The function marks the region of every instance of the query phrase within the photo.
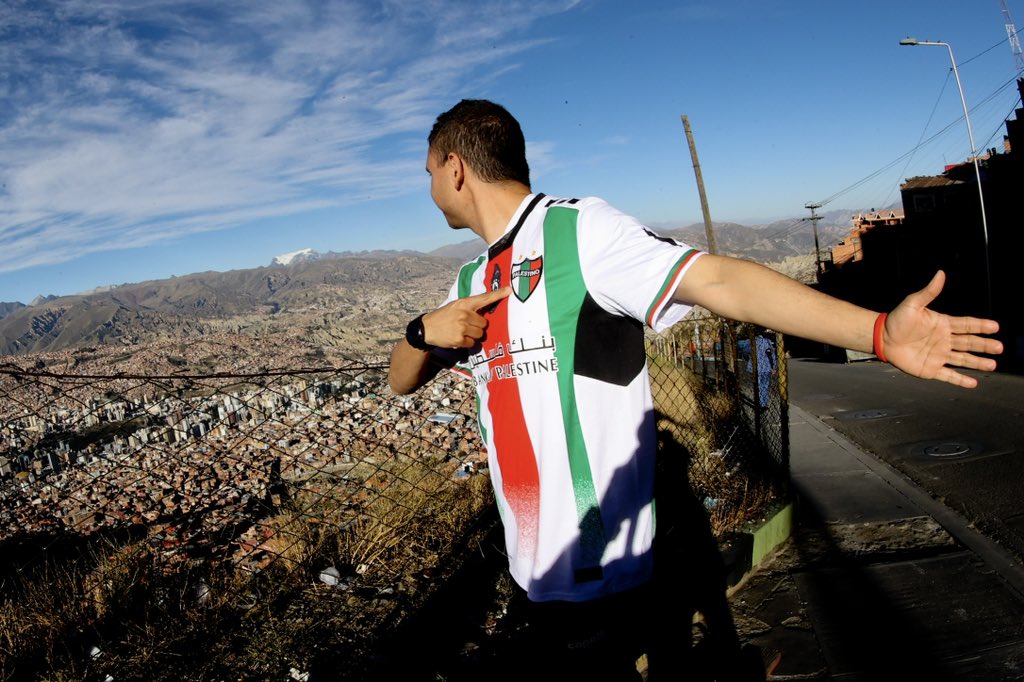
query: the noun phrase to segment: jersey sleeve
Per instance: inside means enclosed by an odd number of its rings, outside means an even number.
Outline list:
[[[600,199],[589,199],[582,208],[578,239],[581,265],[588,290],[598,304],[611,312],[635,318],[656,331],[663,331],[683,318],[692,306],[673,300],[673,293],[692,263],[704,253],[684,243],[656,234],[632,217],[623,213]]]

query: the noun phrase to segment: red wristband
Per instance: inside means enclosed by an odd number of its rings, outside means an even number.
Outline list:
[[[887,317],[887,313],[882,313],[878,315],[874,324],[873,339],[873,347],[874,353],[879,360],[883,362],[888,362],[884,354],[883,345],[883,340],[882,336],[885,322]]]

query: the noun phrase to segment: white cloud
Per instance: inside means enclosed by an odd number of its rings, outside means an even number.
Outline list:
[[[0,272],[65,261],[86,253],[152,243],[194,232],[225,228],[246,221],[421,190],[422,152],[402,143],[403,135],[421,138],[455,86],[469,79],[487,78],[537,42],[517,39],[516,32],[543,16],[572,8],[577,2],[552,3],[346,2],[308,3],[254,2],[185,2],[178,0],[53,0],[0,8],[0,99],[6,103],[0,121]],[[386,155],[381,148],[409,150],[408,155]]]

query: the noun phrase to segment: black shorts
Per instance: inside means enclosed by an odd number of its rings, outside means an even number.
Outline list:
[[[647,651],[654,625],[651,609],[652,588],[648,585],[611,596],[584,602],[551,601],[535,603],[526,598],[525,592],[519,591],[508,607],[516,610],[524,625],[518,637],[518,655],[510,657],[510,674],[518,679],[551,679],[555,676],[572,675],[561,679],[641,680],[638,662]]]

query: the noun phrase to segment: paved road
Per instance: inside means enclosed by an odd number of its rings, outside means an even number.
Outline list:
[[[979,387],[967,391],[941,383],[910,378],[888,365],[871,360],[843,364],[793,358],[789,362],[790,401],[814,415],[903,474],[936,499],[959,512],[978,529],[1024,564],[1024,375],[971,373],[979,379]]]

